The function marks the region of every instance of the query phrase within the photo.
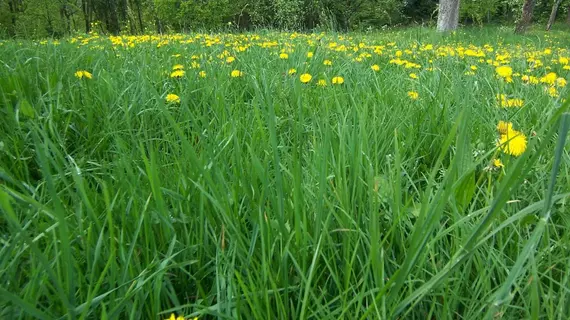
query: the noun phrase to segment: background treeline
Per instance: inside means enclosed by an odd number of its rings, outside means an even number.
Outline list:
[[[286,30],[365,30],[416,23],[433,23],[437,17],[438,0],[0,0],[0,37],[57,37],[79,32],[94,32],[116,34],[123,33],[136,34],[158,32],[186,32],[195,30],[214,31],[233,29],[250,30],[256,28],[276,28]],[[524,0],[462,0],[460,10],[460,22],[466,24],[503,23],[512,23],[520,17],[520,13]],[[555,0],[536,0],[534,15],[534,21],[547,21]],[[570,0],[562,0],[558,16],[560,20],[567,20],[570,24]]]

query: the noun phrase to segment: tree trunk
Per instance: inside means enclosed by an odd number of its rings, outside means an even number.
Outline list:
[[[561,4],[562,0],[556,0],[554,4],[553,5],[552,9],[547,25],[546,29],[548,32],[551,28],[556,19],[557,12],[560,4]]]
[[[439,0],[439,7],[437,25],[437,31],[443,32],[447,31],[451,31],[457,29],[458,25],[459,17],[459,12],[460,0]]]
[[[120,27],[116,0],[109,0],[107,1],[108,7],[108,17],[107,15],[108,21],[107,28],[112,34],[116,35],[120,33]]]
[[[142,16],[141,2],[140,0],[136,0],[137,13],[138,23],[139,21],[140,33],[143,34],[144,32],[144,26]]]
[[[523,7],[521,19],[518,23],[515,30],[515,33],[521,34],[525,33],[532,20],[534,8],[535,6],[535,0],[525,0]]]
[[[84,17],[85,23],[85,32],[88,33],[90,32],[91,28],[89,10],[89,5],[88,0],[82,0],[82,9]]]

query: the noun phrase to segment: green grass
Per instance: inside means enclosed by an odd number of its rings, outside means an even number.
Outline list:
[[[511,31],[490,28],[461,31],[446,37],[422,28],[381,33],[337,35],[293,35],[273,32],[241,35],[179,35],[157,48],[159,40],[137,39],[133,48],[112,45],[108,38],[70,39],[55,42],[0,41],[0,319],[163,319],[174,313],[202,319],[531,319],[565,319],[570,312],[570,206],[570,158],[568,85],[557,87],[558,98],[547,95],[544,84],[525,85],[518,74],[510,84],[496,77],[495,68],[486,61],[508,52],[507,62],[517,73],[541,77],[551,71],[570,82],[570,73],[558,59],[570,56],[570,32],[532,33],[528,37],[511,36]],[[502,153],[496,147],[498,120],[509,121],[529,138],[528,148],[519,158]],[[455,52],[471,45],[486,52],[483,59],[465,56],[436,54],[451,48]],[[500,108],[496,99],[498,93],[525,100],[522,108]],[[390,63],[401,49],[403,59],[422,65],[418,70]],[[174,64],[183,64],[187,73],[181,80],[168,77]],[[76,79],[76,70],[89,70],[94,79]],[[180,95],[181,104],[166,103],[167,93]],[[330,41],[350,47],[343,53],[329,48]],[[530,71],[529,53],[544,63]],[[300,83],[299,74],[313,74],[311,84]],[[224,49],[237,59],[230,66],[225,63]],[[290,48],[288,60],[278,59],[279,50]],[[344,85],[331,85],[333,76],[344,76]],[[503,170],[491,167],[495,157],[505,163]],[[243,78],[229,77],[233,69],[244,71]],[[419,100],[409,99],[407,91],[418,91]],[[371,54],[360,62],[352,60],[363,52]],[[316,86],[317,79],[327,79],[328,87]],[[383,45],[381,56],[374,52],[374,45]],[[478,66],[474,75],[465,75],[472,65]],[[323,66],[324,58],[334,61],[332,67]],[[267,41],[276,41],[277,46],[261,47]],[[371,71],[372,64],[379,64],[380,72]],[[286,75],[290,68],[298,69],[296,75]],[[200,68],[192,69],[192,61],[200,62]],[[351,47],[366,44],[356,52]]]

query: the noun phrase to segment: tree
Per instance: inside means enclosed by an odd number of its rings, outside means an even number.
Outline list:
[[[439,5],[438,17],[437,24],[437,30],[441,32],[449,31],[457,29],[458,25],[459,18],[459,14],[460,0],[440,0]]]
[[[567,14],[567,23],[570,27],[570,5],[569,3],[567,10],[568,11]]]
[[[516,27],[515,32],[521,34],[525,33],[532,20],[534,8],[535,6],[535,0],[525,0],[523,7],[522,14],[520,21],[518,22]]]
[[[553,5],[551,13],[547,24],[546,29],[548,31],[550,30],[552,26],[555,21],[558,9],[560,5],[563,0],[555,0],[554,4]]]

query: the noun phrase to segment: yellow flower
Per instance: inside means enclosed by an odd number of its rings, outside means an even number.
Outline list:
[[[332,84],[335,84],[340,85],[344,83],[344,78],[340,76],[337,76],[332,78]]]
[[[473,65],[471,65],[470,68],[472,71],[476,71],[478,69],[477,66]]]
[[[514,156],[518,156],[522,155],[525,151],[527,147],[527,139],[525,135],[521,132],[510,129],[512,130],[507,130],[506,134],[501,134],[500,138],[497,142],[497,145],[503,153],[509,154]]]
[[[230,75],[232,76],[230,77],[234,77],[234,78],[243,76],[243,72],[242,72],[239,70],[233,70]]]
[[[545,83],[550,85],[554,85],[556,81],[557,77],[556,73],[552,72],[549,73],[540,79],[541,84],[542,83]]]
[[[410,72],[409,77],[413,79],[418,79],[418,78],[417,74],[413,73],[411,73]]]
[[[377,72],[378,70],[379,72],[380,68],[379,66],[375,64],[376,65],[372,65],[371,68],[372,70]]]
[[[184,68],[184,66],[180,64],[177,64],[173,66],[172,70],[183,70]]]
[[[497,126],[497,130],[501,135],[505,134],[509,131],[512,131],[513,127],[513,125],[511,122],[499,121],[499,122]]]
[[[493,162],[493,166],[496,168],[503,168],[504,166],[504,165],[500,159],[494,159]]]
[[[323,63],[325,66],[332,66],[332,61],[330,60],[324,60]]]
[[[312,52],[308,52],[307,54],[307,58],[312,58],[314,55],[314,53]]]
[[[323,87],[327,86],[327,84],[326,80],[322,79],[319,79],[317,83],[317,85]]]
[[[567,82],[565,78],[560,77],[556,79],[556,85],[559,87],[565,87],[567,84]]]
[[[185,75],[185,71],[183,70],[177,70],[173,71],[170,75],[171,78],[181,78]]]
[[[287,53],[281,53],[279,56],[280,59],[288,59],[288,57],[289,57]]]
[[[206,72],[202,70],[202,72],[201,70],[198,74],[200,78],[206,78],[207,74]]]
[[[412,99],[413,100],[417,100],[419,98],[419,94],[415,91],[408,91],[407,93],[408,97]]]
[[[230,64],[231,63],[235,61],[235,58],[231,56],[230,56],[226,58],[226,63]]]
[[[504,78],[507,79],[512,77],[513,71],[511,67],[509,66],[503,65],[505,66],[500,66],[496,68],[496,72],[499,76]]]
[[[297,70],[293,68],[292,68],[288,70],[288,74],[291,75],[292,75],[296,74]]]
[[[175,316],[176,315],[172,313],[169,318],[165,319],[166,320],[185,320],[184,316],[183,315]]]
[[[565,57],[559,57],[559,63],[563,65],[568,65],[569,63],[569,59]]]
[[[559,96],[558,92],[556,88],[557,87],[552,86],[547,88],[546,89],[546,93],[547,91],[548,95],[555,98]]]
[[[74,75],[79,79],[85,78],[90,79],[92,79],[92,74],[90,72],[82,70],[76,71]]]
[[[307,83],[311,81],[312,77],[310,74],[306,73],[300,76],[300,81],[303,83]]]
[[[166,101],[170,103],[180,103],[180,97],[178,95],[174,94],[171,93],[166,96]]]

